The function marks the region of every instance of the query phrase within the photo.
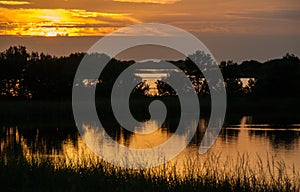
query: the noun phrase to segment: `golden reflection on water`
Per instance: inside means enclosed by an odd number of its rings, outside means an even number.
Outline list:
[[[207,163],[207,159],[222,153],[218,160],[220,168],[225,169],[224,164],[231,162],[231,164],[236,163],[238,158],[241,154],[245,154],[249,160],[249,165],[255,168],[260,157],[263,163],[267,163],[268,158],[272,157],[276,160],[283,160],[291,170],[293,163],[298,171],[300,167],[300,158],[299,153],[300,149],[299,138],[300,128],[294,128],[298,136],[295,141],[292,148],[286,148],[279,143],[279,148],[274,147],[266,137],[267,131],[261,136],[257,137],[247,128],[251,127],[252,118],[245,116],[241,120],[236,131],[237,127],[223,129],[220,135],[213,146],[206,155],[198,155],[198,149],[201,138],[205,131],[208,121],[204,119],[199,120],[197,133],[189,146],[167,165],[171,167],[176,164],[176,169],[182,174],[186,173],[189,166],[195,166],[199,168]],[[40,138],[39,130],[37,131],[33,141],[29,142],[27,138],[21,134],[18,127],[5,128],[5,139],[1,139],[0,146],[0,154],[7,162],[11,152],[23,157],[29,162],[41,162],[45,159],[50,160],[57,168],[62,167],[89,167],[102,162],[101,158],[94,154],[86,145],[80,136],[75,140],[69,137],[61,142],[61,147],[58,149],[53,146],[49,148],[45,140]],[[138,134],[133,134],[129,137],[124,136],[122,130],[120,133],[120,138],[118,142],[124,145],[134,148],[147,148],[158,145],[166,140],[173,134],[165,129],[161,128],[148,135]],[[177,135],[177,141],[180,142],[185,139],[185,135]],[[93,139],[93,133],[88,133],[83,137]],[[92,125],[90,124],[83,124],[89,131]],[[176,142],[173,147],[176,148]],[[199,162],[194,165],[195,161]],[[15,151],[16,148],[20,150]]]

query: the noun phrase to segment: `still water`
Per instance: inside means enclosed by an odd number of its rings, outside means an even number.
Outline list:
[[[288,168],[295,166],[296,170],[300,171],[300,125],[296,120],[281,122],[277,122],[278,118],[269,119],[251,116],[234,116],[226,118],[225,123],[219,135],[209,153],[222,154],[223,159],[228,156],[234,159],[240,154],[247,154],[253,165],[260,157],[264,163],[271,157],[278,161],[284,161]],[[83,143],[83,137],[88,140],[88,134],[82,137],[78,132],[74,124],[61,121],[50,120],[51,122],[45,120],[39,121],[29,121],[25,123],[12,122],[1,125],[0,140],[0,154],[8,160],[11,156],[18,157],[24,157],[29,160],[41,158],[47,158],[52,159],[54,163],[58,159],[62,157],[67,158],[70,164],[75,162],[80,163],[79,159],[83,159],[87,157],[90,159],[97,158],[91,150]],[[121,128],[113,129],[108,130],[109,135],[121,144],[133,148],[147,148],[161,144],[175,134],[171,120],[157,130],[147,135],[130,133]],[[201,118],[199,122],[197,131],[187,148],[183,151],[173,160],[182,164],[186,157],[195,157],[199,156],[198,151],[199,145],[209,120],[208,118]],[[176,149],[176,142],[183,142],[186,138],[185,134],[175,135],[176,139],[174,146]],[[150,129],[157,126],[155,121],[151,121],[146,124],[144,129]],[[80,125],[88,129],[93,128],[93,123],[85,122]],[[190,120],[190,124],[197,123],[197,120]],[[117,125],[111,125],[112,128]],[[106,142],[105,145],[110,145]]]

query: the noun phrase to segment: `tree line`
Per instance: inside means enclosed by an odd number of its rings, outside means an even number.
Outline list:
[[[85,53],[73,53],[68,56],[57,57],[47,54],[35,52],[29,53],[25,46],[12,46],[0,53],[0,99],[52,100],[67,99],[71,99],[72,89],[75,73],[81,61],[85,56]],[[298,57],[292,54],[287,54],[279,59],[275,59],[264,62],[260,62],[252,60],[243,62],[239,64],[232,61],[222,61],[218,66],[222,72],[228,96],[233,97],[266,98],[294,98],[300,96],[300,79],[300,61]],[[104,97],[109,96],[116,79],[126,68],[135,63],[135,61],[123,61],[112,58],[97,80],[93,81],[88,79],[84,82],[78,82],[85,86],[96,86],[96,95]],[[184,72],[190,79],[197,93],[201,96],[209,96],[210,91],[205,78],[199,69],[190,58],[197,58],[206,61],[211,61],[211,56],[199,51],[184,60],[174,61],[169,61]],[[158,96],[169,96],[176,95],[176,91],[162,81],[156,81]],[[149,93],[149,86],[146,81],[138,83],[138,79],[136,79],[138,84],[133,91],[133,94],[143,96],[154,96]],[[91,57],[96,55],[90,54]]]

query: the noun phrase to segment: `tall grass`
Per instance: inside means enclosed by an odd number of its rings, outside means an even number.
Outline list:
[[[287,167],[283,161],[275,161],[274,157],[269,157],[265,163],[258,157],[255,166],[251,166],[251,157],[247,154],[238,155],[236,159],[228,156],[223,158],[221,154],[208,154],[204,160],[199,158],[192,159],[187,157],[183,165],[179,166],[176,162],[171,162],[155,168],[134,170],[119,168],[104,162],[100,159],[89,158],[81,159],[71,162],[65,157],[61,157],[55,162],[48,158],[35,158],[29,161],[24,158],[14,158],[12,157],[8,160],[4,158],[0,158],[0,190],[3,191],[281,191],[300,191],[300,176],[294,167],[291,173],[287,172]]]

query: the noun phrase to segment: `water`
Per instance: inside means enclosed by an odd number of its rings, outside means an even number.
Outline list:
[[[300,124],[295,120],[282,122],[278,122],[278,118],[267,118],[269,119],[251,116],[234,116],[228,117],[221,132],[209,153],[222,154],[222,160],[229,156],[235,159],[240,154],[244,154],[248,155],[252,165],[256,164],[259,156],[263,162],[267,162],[267,158],[273,157],[277,162],[283,160],[290,169],[295,166],[296,170],[300,171]],[[39,121],[26,121],[6,123],[1,126],[0,139],[0,154],[9,160],[10,156],[24,157],[29,160],[47,157],[54,161],[62,157],[67,157],[69,163],[79,162],[86,157],[91,158],[97,158],[93,152],[86,146],[71,120],[67,122],[61,121],[56,121],[52,119],[50,123],[45,120]],[[152,133],[147,135],[130,133],[123,129],[118,128],[109,130],[109,135],[120,143],[131,148],[147,148],[158,145],[162,143],[174,135],[173,121],[171,120],[164,124],[163,127],[155,131],[151,129],[156,126],[156,122],[148,122],[143,129]],[[179,154],[173,161],[179,162],[179,166],[185,161],[186,157],[201,157],[198,153],[198,148],[208,122],[208,118],[201,118],[198,124],[198,129],[192,140],[186,149]],[[175,135],[176,140],[173,147],[176,148],[176,143],[183,142],[186,138],[184,133],[180,135]],[[86,122],[81,125],[89,128],[93,128],[93,123]],[[198,121],[190,120],[190,125]],[[117,125],[110,125],[113,128]],[[104,145],[109,145],[109,143],[104,143]]]

